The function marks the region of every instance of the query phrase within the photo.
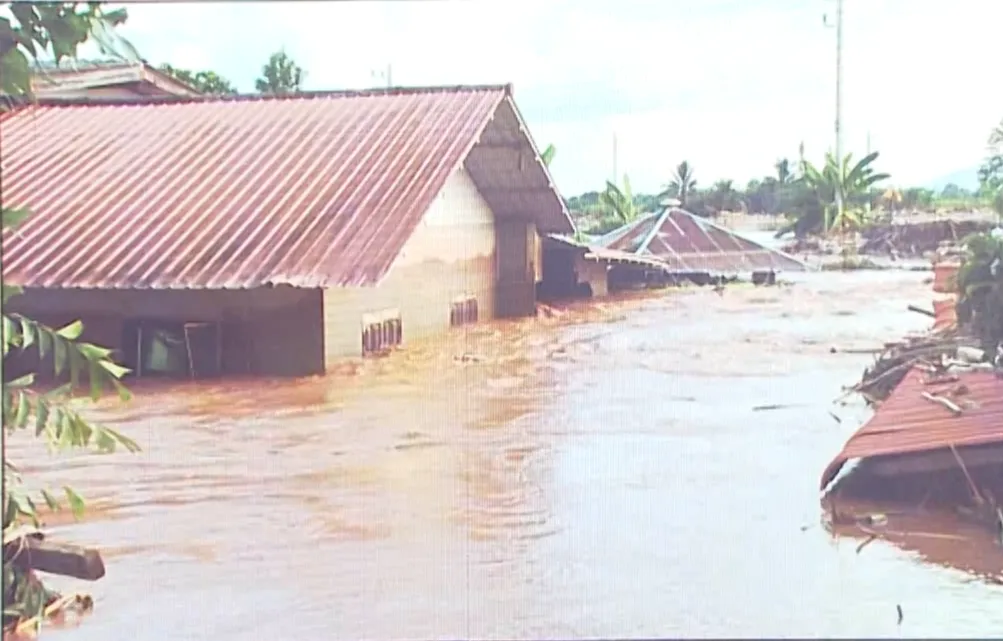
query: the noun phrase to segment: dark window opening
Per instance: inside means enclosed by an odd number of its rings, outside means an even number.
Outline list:
[[[132,370],[133,375],[140,377],[190,378],[195,379],[222,375],[222,347],[221,324],[214,322],[174,322],[151,320],[132,320],[125,323],[122,359],[124,364]]]
[[[450,309],[450,325],[454,327],[478,322],[479,313],[477,299],[473,297],[464,298],[453,302]]]
[[[402,322],[400,316],[393,318],[388,318],[381,321],[365,323],[362,330],[362,356],[374,356],[385,355],[394,348],[402,344]]]

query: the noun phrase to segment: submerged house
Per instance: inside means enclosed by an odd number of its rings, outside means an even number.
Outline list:
[[[601,247],[661,261],[670,273],[686,275],[726,275],[775,273],[782,271],[803,271],[807,269],[806,264],[782,252],[772,249],[677,207],[669,206],[660,212],[647,214],[597,239],[596,244]]]
[[[64,59],[58,65],[53,62],[40,62],[35,64],[32,77],[33,91],[37,98],[113,98],[126,99],[143,97],[190,96],[200,95],[196,89],[159,70],[144,62],[133,62],[121,60],[105,60],[91,61]]]
[[[122,362],[138,373],[304,375],[322,372],[339,359],[381,353],[406,341],[483,319],[535,314],[541,234],[573,232],[572,222],[506,85],[301,94],[285,97],[171,98],[130,101],[41,101],[0,117],[4,207],[29,207],[33,214],[15,233],[4,235],[3,281],[25,288],[9,305],[54,325],[80,318],[85,324],[84,339],[116,349]]]

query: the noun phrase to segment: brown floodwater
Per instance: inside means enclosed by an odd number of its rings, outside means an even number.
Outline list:
[[[56,486],[70,482],[92,502],[85,520],[53,527],[55,538],[101,547],[108,575],[94,585],[55,580],[57,587],[90,591],[96,610],[74,627],[48,631],[52,639],[138,641],[284,639],[540,638],[698,636],[996,636],[1003,628],[1003,588],[966,570],[951,552],[969,544],[949,537],[875,541],[858,553],[859,538],[832,536],[822,525],[817,485],[821,470],[867,413],[862,406],[833,407],[841,386],[856,381],[869,356],[829,352],[831,347],[866,348],[928,326],[929,319],[904,309],[908,303],[927,305],[932,295],[922,272],[804,274],[795,286],[666,292],[650,298],[574,307],[559,318],[483,324],[320,379],[139,386],[130,404],[103,403],[93,414],[141,442],[143,453],[46,458],[31,441],[9,443],[33,480]],[[982,545],[983,560],[999,550]]]

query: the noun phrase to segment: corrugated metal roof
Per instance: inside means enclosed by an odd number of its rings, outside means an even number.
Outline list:
[[[558,234],[551,234],[547,237],[556,242],[575,248],[583,250],[586,259],[602,262],[628,264],[660,270],[665,270],[665,264],[658,259],[645,257],[622,251],[596,246],[586,242],[579,242],[572,238],[565,237]]]
[[[922,452],[946,448],[1003,443],[1003,380],[991,372],[973,372],[961,374],[959,382],[936,385],[924,385],[925,372],[914,368],[884,402],[880,405],[871,419],[849,439],[841,452],[827,467],[822,476],[821,485],[822,490],[834,479],[846,461],[877,456]],[[955,416],[946,408],[921,398],[924,391],[936,396],[945,394],[962,383],[968,392],[955,400],[959,405],[972,400],[977,407],[965,407],[961,416]]]
[[[658,214],[646,215],[604,236],[596,242],[605,247],[644,256],[656,257],[665,262],[670,271],[686,272],[736,273],[765,270],[805,271],[807,267],[803,262],[776,250],[771,249],[679,208],[671,207]]]
[[[29,207],[34,215],[14,234],[4,235],[3,277],[9,283],[30,287],[120,288],[244,288],[280,284],[304,287],[375,284],[384,276],[450,175],[458,170],[482,135],[501,140],[507,134],[538,161],[525,163],[508,139],[500,151],[485,149],[471,174],[475,181],[484,174],[506,175],[507,188],[483,194],[497,214],[534,216],[543,231],[567,232],[573,229],[565,207],[519,119],[507,86],[488,86],[306,94],[296,96],[153,100],[29,106],[0,117],[4,207]],[[529,212],[518,211],[505,194],[523,187],[536,195]],[[498,113],[504,116],[505,131],[491,119]],[[516,173],[500,165],[501,161],[520,167]]]
[[[35,72],[32,79],[34,92],[38,98],[74,97],[93,89],[135,84],[138,90],[144,94],[185,96],[190,97],[200,94],[194,88],[144,63],[119,60],[101,60],[93,61],[65,59],[58,63],[45,61],[35,63]]]

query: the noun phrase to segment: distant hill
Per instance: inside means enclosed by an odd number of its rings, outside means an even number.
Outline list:
[[[952,183],[964,189],[973,191],[979,188],[978,178],[977,177],[978,167],[973,167],[968,169],[959,170],[933,180],[927,181],[924,187],[938,191],[940,191],[947,185]]]

